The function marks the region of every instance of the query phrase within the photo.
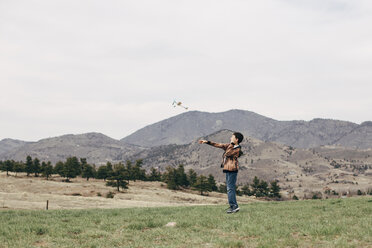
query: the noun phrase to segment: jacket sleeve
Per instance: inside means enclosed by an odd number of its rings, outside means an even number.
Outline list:
[[[229,144],[225,144],[217,143],[209,141],[208,140],[207,144],[213,146],[217,148],[222,148],[220,149],[226,150]]]
[[[229,149],[224,155],[224,156],[229,157],[239,157],[239,154],[241,149],[239,148],[235,149],[231,149],[231,150]]]

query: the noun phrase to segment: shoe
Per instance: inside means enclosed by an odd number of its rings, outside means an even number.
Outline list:
[[[239,207],[233,208],[230,207],[227,211],[226,213],[230,214],[231,213],[235,213],[239,211],[241,209]]]

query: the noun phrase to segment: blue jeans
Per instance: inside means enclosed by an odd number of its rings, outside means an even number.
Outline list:
[[[236,199],[236,188],[237,172],[226,172],[226,181],[228,200],[229,204],[231,208],[237,208],[238,206]]]

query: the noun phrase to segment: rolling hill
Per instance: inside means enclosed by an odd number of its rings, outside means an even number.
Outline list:
[[[358,150],[336,146],[326,146],[308,149],[296,148],[273,142],[263,141],[247,136],[242,143],[243,156],[239,158],[240,166],[238,184],[242,185],[251,182],[255,176],[268,181],[277,180],[282,188],[287,190],[288,195],[295,194],[303,196],[307,193],[319,191],[324,192],[326,188],[347,194],[351,192],[355,193],[359,189],[366,192],[372,184],[372,149],[366,150]],[[220,167],[223,150],[207,145],[199,145],[196,138],[189,144],[160,146],[144,150],[134,155],[130,159],[143,159],[143,164],[145,168],[155,167],[163,171],[168,166],[174,167],[180,164],[184,165],[186,170],[192,169],[204,175],[212,174],[220,182],[224,182],[224,175]],[[201,138],[222,143],[229,142],[232,130],[222,130]]]
[[[144,147],[153,147],[162,145],[177,144],[187,144],[198,137],[204,136],[223,129],[227,129],[241,132],[246,136],[248,136],[265,141],[272,141],[299,148],[310,148],[325,145],[339,145],[359,149],[363,149],[372,148],[372,126],[369,121],[359,125],[351,122],[327,119],[316,119],[309,121],[278,121],[249,111],[241,110],[231,110],[226,112],[216,113],[212,113],[196,111],[191,111],[169,118],[147,126],[120,140],[126,144],[132,144]]]
[[[51,138],[43,139],[37,142],[24,143],[21,145],[17,146],[13,149],[9,149],[7,152],[0,154],[0,159],[4,160],[9,159],[13,159],[17,161],[24,161],[28,155],[39,158],[42,161],[50,161],[54,164],[59,161],[64,161],[67,157],[74,156],[82,158],[87,158],[88,163],[104,164],[108,161],[115,162],[119,162],[125,160],[127,155],[128,156],[144,149],[137,146],[124,144],[114,139],[99,133],[85,133],[87,134],[74,135],[70,134]]]

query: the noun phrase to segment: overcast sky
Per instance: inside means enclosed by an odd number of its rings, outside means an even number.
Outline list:
[[[232,109],[248,110],[278,120],[310,120],[314,118],[327,118],[345,120],[359,123],[372,119],[372,0],[215,0],[155,1],[127,0],[107,1],[79,0],[0,0],[0,139],[11,138],[32,141],[72,133],[100,132],[116,139],[120,139],[145,126],[184,112],[183,108],[172,108],[173,99],[181,101],[192,110],[220,112]]]

